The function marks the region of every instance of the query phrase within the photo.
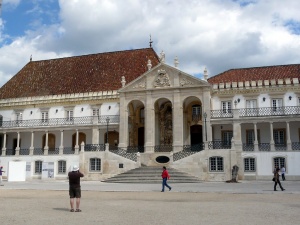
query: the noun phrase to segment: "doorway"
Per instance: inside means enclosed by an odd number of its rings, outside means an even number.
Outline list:
[[[203,143],[202,126],[203,125],[194,125],[190,127],[191,144],[191,146],[196,145],[202,143]]]

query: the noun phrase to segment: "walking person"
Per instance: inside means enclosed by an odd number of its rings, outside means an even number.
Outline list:
[[[0,166],[0,186],[4,186],[2,183],[2,174],[6,171],[3,171],[3,166]]]
[[[71,207],[70,212],[81,212],[80,207],[81,192],[80,179],[81,177],[85,177],[84,176],[79,170],[79,167],[76,165],[74,165],[72,171],[68,173],[69,183],[69,187],[70,205]],[[76,197],[76,210],[74,210],[74,201]]]
[[[172,188],[167,184],[167,180],[170,179],[170,176],[165,166],[163,166],[162,177],[162,191],[160,192],[164,192],[165,186],[169,188],[169,190],[170,192]]]
[[[286,171],[284,166],[281,167],[281,172],[282,180],[285,181],[285,173]]]
[[[283,192],[285,190],[282,186],[279,179],[280,175],[279,174],[280,169],[278,168],[277,167],[275,174],[274,172],[274,176],[273,181],[275,182],[274,185],[274,191],[278,191],[276,189],[277,184],[279,184],[280,187]]]

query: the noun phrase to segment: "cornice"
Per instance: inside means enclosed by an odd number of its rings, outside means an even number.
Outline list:
[[[286,92],[289,91],[300,92],[300,86],[296,85],[298,86],[281,86],[262,88],[254,88],[244,89],[246,88],[241,89],[237,88],[231,89],[215,90],[211,90],[211,94],[214,95],[214,94],[221,95],[229,95],[231,96],[237,94],[257,94],[269,92],[278,93]]]

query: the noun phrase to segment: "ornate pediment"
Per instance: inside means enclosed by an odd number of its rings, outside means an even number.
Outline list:
[[[132,89],[145,89],[146,87],[146,81],[144,78],[143,80],[133,85]]]
[[[153,86],[156,87],[169,87],[171,86],[169,76],[165,70],[164,69],[160,69],[159,71],[158,69],[158,74],[155,80],[154,81]]]
[[[183,78],[180,80],[180,84],[181,86],[185,86],[194,85],[195,83],[188,79],[184,77],[185,78]]]

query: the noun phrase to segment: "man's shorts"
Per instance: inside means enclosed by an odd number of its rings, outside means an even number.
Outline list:
[[[76,188],[70,187],[69,190],[69,194],[70,198],[81,198],[81,188],[80,187]]]

